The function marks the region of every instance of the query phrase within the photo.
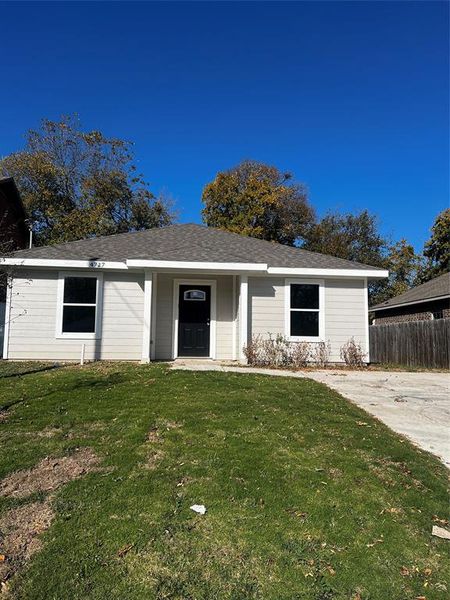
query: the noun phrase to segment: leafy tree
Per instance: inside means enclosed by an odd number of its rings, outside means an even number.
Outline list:
[[[419,270],[421,266],[421,257],[416,254],[412,245],[408,244],[405,239],[401,239],[400,241],[388,247],[388,252],[385,258],[385,266],[389,271],[389,278],[378,282],[372,291],[371,298],[371,303],[374,305],[399,295],[403,293],[413,286]]]
[[[305,235],[308,229],[314,221],[314,212],[308,201],[305,187],[292,181],[291,174],[282,172],[275,167],[251,160],[246,160],[230,170],[218,173],[213,181],[205,186],[202,197],[204,208],[202,212],[203,220],[207,225],[266,240],[291,245],[298,243]]]
[[[432,234],[429,240],[425,244],[423,253],[426,261],[418,276],[418,282],[422,283],[440,275],[450,271],[450,209],[446,209],[438,215],[431,230]]]
[[[24,204],[32,221],[36,244],[65,242],[91,236],[112,234],[163,226],[171,223],[173,217],[166,201],[162,197],[156,198],[134,166],[130,143],[119,139],[107,138],[99,131],[82,132],[77,117],[63,117],[58,122],[43,120],[39,131],[28,130],[25,149],[7,156],[0,161],[0,176],[13,176],[21,193]]]
[[[308,250],[380,267],[385,267],[385,258],[387,250],[387,242],[378,231],[377,217],[365,210],[358,214],[328,214],[309,229],[303,248]]]
[[[376,304],[404,292],[412,286],[420,265],[420,258],[414,253],[414,248],[403,239],[394,244],[390,244],[378,231],[377,217],[365,210],[358,214],[328,214],[310,229],[303,248],[330,255],[383,268],[389,270],[389,279],[369,281],[369,295],[371,304]]]

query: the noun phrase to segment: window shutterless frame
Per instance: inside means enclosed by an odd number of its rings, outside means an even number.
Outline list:
[[[318,342],[325,341],[325,284],[323,279],[285,279],[285,336],[290,341],[299,341]],[[295,311],[302,312],[318,312],[318,336],[299,336],[291,335],[291,312]],[[318,285],[318,290],[319,304],[318,308],[291,308],[291,285]]]
[[[99,339],[101,336],[101,318],[102,308],[103,286],[103,273],[88,271],[89,272],[73,271],[59,272],[58,277],[57,305],[56,316],[56,330],[55,337],[61,339]],[[94,332],[63,332],[63,314],[65,305],[70,306],[95,306],[95,327]],[[96,280],[96,301],[95,305],[86,303],[64,303],[64,287],[66,278],[92,278]]]

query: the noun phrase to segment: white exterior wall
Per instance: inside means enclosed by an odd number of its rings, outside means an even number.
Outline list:
[[[366,291],[364,281],[360,279],[337,279],[325,279],[324,299],[325,307],[325,341],[330,343],[331,347],[330,361],[335,362],[340,362],[340,347],[352,337],[366,349],[367,345],[365,298]],[[267,338],[268,333],[287,335],[285,328],[285,278],[251,277],[249,281],[249,323],[251,323],[251,335],[260,335]],[[301,276],[302,282],[306,278]]]
[[[85,358],[89,360],[95,358],[116,360],[140,360],[142,348],[144,297],[143,286],[143,275],[133,273],[103,272],[103,309],[101,313],[101,339],[61,339],[55,337],[57,313],[57,298],[58,272],[33,270],[14,279],[11,300],[11,308],[9,326],[8,359],[80,360],[81,344],[86,344]]]
[[[9,326],[8,359],[79,360],[82,342],[86,347],[85,359],[141,360],[143,335],[144,289],[144,275],[139,273],[104,271],[103,276],[103,308],[101,312],[101,339],[62,339],[56,337],[58,271],[32,270],[14,279]],[[228,360],[239,357],[241,346],[239,335],[239,277],[236,276],[235,316],[233,316],[233,275],[195,275],[158,273],[154,293],[156,320],[152,327],[153,356],[157,359],[171,359],[173,355],[173,319],[174,279],[216,280],[216,358]],[[331,361],[340,361],[340,348],[351,336],[366,349],[367,339],[366,287],[362,279],[325,279],[324,299],[325,309],[325,340],[331,344]],[[285,327],[285,277],[254,276],[248,278],[248,335],[286,334]],[[233,319],[236,330],[234,352],[233,347]]]

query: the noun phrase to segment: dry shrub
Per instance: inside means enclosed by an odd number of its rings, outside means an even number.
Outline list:
[[[311,356],[311,347],[310,343],[306,342],[293,343],[290,355],[291,361],[292,366],[297,367],[306,367]]]
[[[306,367],[309,363],[313,363],[323,367],[329,363],[330,345],[324,342],[313,343],[304,341],[302,342],[291,342],[285,337],[279,334],[274,337],[270,333],[267,339],[259,335],[253,336],[251,341],[244,349],[244,354],[249,364],[253,366],[264,367],[293,367],[297,368]]]
[[[340,349],[340,354],[341,358],[347,366],[356,367],[360,367],[364,366],[364,361],[366,354],[363,350],[361,345],[355,341],[352,336]]]
[[[314,349],[311,357],[313,362],[318,366],[323,367],[328,366],[331,350],[331,346],[329,342],[327,343],[323,342],[319,342],[314,344]]]
[[[285,366],[289,364],[289,347],[286,338],[279,334],[274,337],[270,333],[267,339],[259,335],[253,336],[251,341],[248,345],[244,347],[244,353],[249,364],[253,366],[272,366],[274,367]]]

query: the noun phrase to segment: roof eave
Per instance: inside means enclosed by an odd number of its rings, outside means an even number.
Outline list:
[[[309,276],[307,275],[316,276],[341,277],[352,278],[359,278],[378,279],[387,278],[390,272],[386,270],[372,269],[344,268],[296,268],[274,267],[268,267],[268,274],[292,276]]]
[[[300,267],[296,268],[278,267],[270,267],[265,263],[223,262],[171,261],[139,259],[129,259],[125,261],[107,261],[99,259],[81,260],[7,257],[0,259],[0,265],[22,267],[47,268],[85,268],[112,270],[147,269],[174,271],[233,272],[264,274],[282,276],[313,276],[330,277],[376,279],[385,278],[389,275],[388,271],[376,269],[340,268],[312,268]]]
[[[266,272],[269,266],[265,263],[217,262],[185,261],[170,261],[158,260],[136,259],[129,259],[125,262],[129,268],[135,268],[173,270],[190,270],[213,271],[230,271],[253,272]]]
[[[115,261],[104,261],[95,259],[89,260],[48,259],[36,258],[4,257],[0,257],[0,266],[30,267],[35,268],[82,268],[123,270],[128,268],[125,262]]]
[[[407,306],[426,303],[431,302],[438,300],[450,299],[450,294],[444,294],[446,295],[434,296],[429,298],[425,298],[413,301],[393,304],[383,306],[377,305],[373,307],[369,308],[369,312],[375,312],[383,310],[387,310]]]

